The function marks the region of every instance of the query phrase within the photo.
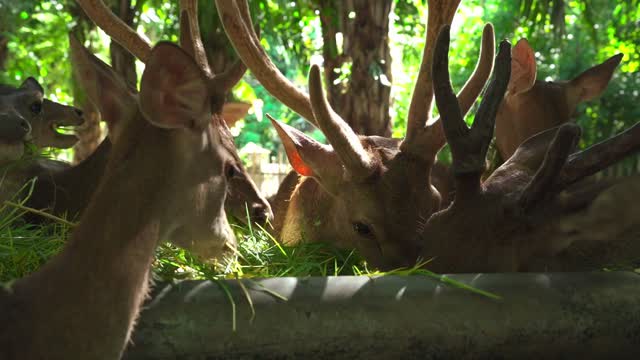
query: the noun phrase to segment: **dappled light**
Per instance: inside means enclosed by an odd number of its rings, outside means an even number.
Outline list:
[[[0,359],[293,358],[581,358],[637,354],[640,293],[636,275],[640,268],[640,1],[579,0],[248,0],[0,0]]]

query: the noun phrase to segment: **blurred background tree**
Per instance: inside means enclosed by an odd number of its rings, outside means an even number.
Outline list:
[[[425,0],[362,1],[312,0],[295,2],[279,0],[251,0],[254,22],[259,26],[263,45],[279,69],[290,79],[304,89],[310,62],[324,63],[327,91],[336,109],[362,133],[404,135],[409,102],[423,47],[427,5]],[[579,107],[577,121],[585,129],[581,147],[606,138],[640,119],[638,96],[640,89],[640,1],[586,0],[464,0],[461,5],[453,27],[451,54],[451,73],[454,86],[460,88],[471,72],[476,62],[482,26],[486,22],[494,23],[497,38],[506,38],[514,42],[525,36],[536,51],[539,79],[567,79],[618,52],[626,54],[604,96]],[[84,17],[73,0],[0,0],[0,68],[0,82],[17,85],[28,76],[35,76],[45,87],[48,97],[61,102],[83,104],[82,91],[75,88],[68,53],[68,33],[72,32],[103,59],[110,60],[132,81],[141,74],[142,64],[135,65]],[[249,72],[233,92],[232,99],[253,103],[251,113],[234,128],[238,148],[253,142],[273,151],[278,147],[277,136],[262,114],[268,113],[322,140],[322,134],[270,96]],[[120,16],[155,42],[161,39],[178,41],[178,1],[142,0],[108,0],[107,4]],[[235,55],[224,35],[212,1],[200,0],[199,20],[208,54],[215,70],[224,69],[235,60]],[[616,168],[622,172],[638,172],[640,164],[637,156]],[[375,126],[362,121],[368,114]]]

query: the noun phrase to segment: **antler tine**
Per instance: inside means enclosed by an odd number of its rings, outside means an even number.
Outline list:
[[[522,192],[518,200],[519,204],[523,211],[527,212],[534,208],[539,202],[545,198],[545,194],[550,193],[556,180],[559,176],[564,165],[571,152],[575,149],[581,133],[581,129],[578,125],[571,123],[566,123],[559,127],[546,152],[542,163],[532,179],[526,186]]]
[[[183,49],[192,56],[198,65],[207,75],[211,76],[212,72],[210,68],[202,40],[198,22],[198,4],[197,0],[180,0],[179,6],[180,8],[180,44]]]
[[[434,46],[440,29],[443,25],[450,25],[461,0],[428,0],[428,15],[425,47],[423,51],[422,61],[410,105],[407,126],[407,130],[405,140],[408,144],[414,142],[418,135],[425,126],[430,116],[434,92],[432,71]]]
[[[625,157],[640,151],[640,123],[636,123],[635,125],[611,138],[594,145],[570,156],[563,170],[557,185],[559,189],[564,188],[621,160]]]
[[[317,125],[313,113],[308,95],[294,86],[277,68],[269,58],[259,41],[253,33],[252,27],[243,20],[243,16],[239,7],[234,0],[216,0],[216,4],[221,21],[226,32],[240,58],[265,88],[275,97],[284,104],[313,124]],[[249,7],[245,2],[242,6]]]
[[[309,75],[309,87],[311,103],[315,118],[320,128],[340,158],[350,175],[358,179],[365,179],[371,175],[376,169],[376,163],[366,151],[362,145],[359,138],[351,128],[330,106],[325,96],[322,86],[322,81],[318,65],[312,65]]]
[[[246,72],[247,68],[245,64],[239,59],[233,63],[223,72],[214,76],[214,77],[211,81],[211,86],[214,88],[220,89],[225,93],[231,90],[242,78]]]
[[[435,48],[433,69],[434,75],[434,87],[436,102],[441,114],[443,128],[450,145],[453,157],[453,170],[456,175],[475,174],[479,176],[484,171],[486,153],[493,134],[493,129],[497,110],[506,90],[510,75],[510,43],[504,40],[500,45],[500,49],[495,61],[496,72],[495,79],[490,83],[476,116],[473,125],[470,130],[464,121],[457,98],[454,94],[450,81],[448,67],[449,31],[451,26],[447,25],[442,28]]]
[[[458,102],[462,117],[466,115],[482,90],[493,69],[493,63],[495,51],[495,39],[493,25],[489,23],[485,25],[483,32],[480,54],[476,67],[466,83],[457,95]],[[423,130],[415,142],[407,144],[414,144],[416,151],[434,158],[437,153],[446,143],[446,139],[442,125],[439,117],[432,123],[427,125]]]
[[[483,165],[490,142],[492,141],[495,124],[495,120],[498,109],[504,97],[510,77],[511,71],[511,45],[507,40],[503,40],[499,46],[499,52],[495,59],[495,64],[496,70],[495,77],[488,87],[478,109],[471,129],[472,135],[478,139],[482,144],[481,153]]]
[[[460,166],[458,164],[466,155],[463,141],[467,139],[470,130],[463,118],[461,110],[450,81],[448,66],[448,56],[450,36],[450,26],[446,25],[441,28],[434,51],[433,71],[434,75],[433,82],[433,89],[435,93],[436,104],[441,115],[442,121],[442,126],[450,145],[454,164],[453,168],[456,172]]]
[[[118,18],[101,0],[76,0],[90,19],[98,26],[102,29],[114,40],[130,52],[137,58],[145,64],[151,51],[151,46],[148,41]]]

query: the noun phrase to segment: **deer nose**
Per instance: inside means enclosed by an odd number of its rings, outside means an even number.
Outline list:
[[[272,221],[273,217],[272,211],[268,205],[259,203],[256,203],[251,206],[250,213],[250,220],[255,223],[262,225],[266,224],[268,221]]]
[[[20,122],[19,127],[20,125],[21,130],[23,130],[25,136],[29,134],[32,130],[32,128],[29,122],[23,119]]]

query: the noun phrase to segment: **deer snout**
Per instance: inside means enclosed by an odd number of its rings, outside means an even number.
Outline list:
[[[272,211],[270,207],[267,203],[254,203],[249,210],[250,221],[261,225],[267,224],[265,223],[273,221],[273,215]]]
[[[30,134],[32,129],[31,124],[26,120],[21,117],[14,114],[8,113],[10,114],[0,114],[0,139],[1,139],[7,142],[20,142],[26,140]]]
[[[31,133],[32,128],[29,122],[23,119],[21,119],[19,125],[24,135],[25,136]]]

